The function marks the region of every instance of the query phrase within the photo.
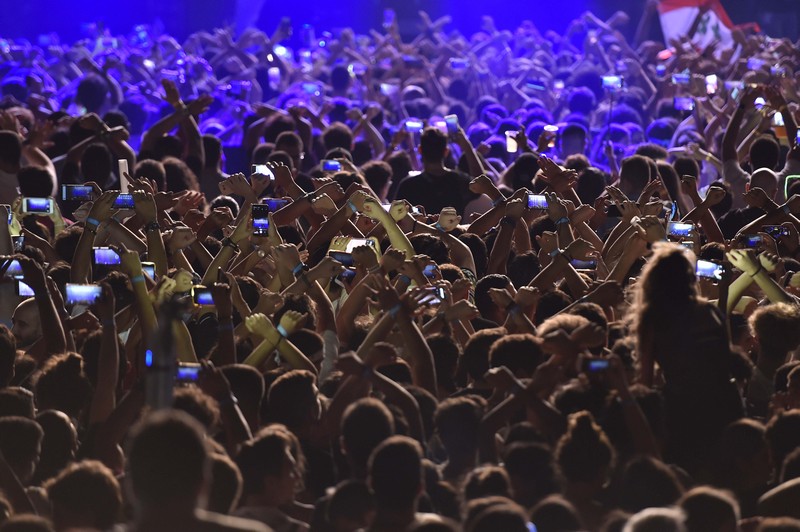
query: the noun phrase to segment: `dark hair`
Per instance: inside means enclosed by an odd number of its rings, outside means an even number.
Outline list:
[[[450,458],[457,456],[470,456],[476,452],[479,444],[480,425],[486,406],[485,400],[476,396],[466,396],[447,399],[441,402],[437,408],[434,417],[434,421],[437,433]]]
[[[505,288],[512,284],[507,276],[500,274],[490,274],[481,278],[477,283],[475,289],[475,304],[482,317],[487,317],[491,315],[495,306],[489,295],[489,290],[493,288]]]
[[[368,185],[378,194],[383,190],[392,178],[393,173],[392,168],[387,162],[381,161],[369,161],[360,168]]]
[[[591,482],[608,473],[608,469],[613,465],[615,457],[614,449],[609,442],[605,434],[595,423],[592,414],[586,411],[581,411],[569,416],[568,431],[559,441],[556,451],[557,462],[562,473],[566,479],[572,482]]]
[[[283,424],[291,429],[299,427],[310,421],[310,415],[316,404],[317,397],[313,389],[316,379],[314,374],[306,370],[292,370],[281,376],[269,387],[267,398],[267,406],[269,414],[269,421]]]
[[[133,177],[138,178],[144,177],[155,181],[159,191],[167,191],[166,180],[166,171],[162,162],[151,159],[145,159],[137,162],[134,171]]]
[[[422,487],[422,451],[420,445],[416,441],[404,436],[393,436],[381,443],[370,456],[369,463],[369,482],[379,507],[395,509],[406,509],[413,506]]]
[[[187,190],[200,192],[199,185],[197,177],[188,165],[183,161],[175,157],[168,157],[162,160],[165,170],[167,191],[175,192],[179,192]]]
[[[342,417],[340,434],[347,455],[356,468],[366,468],[370,455],[379,444],[394,434],[395,429],[392,415],[383,403],[373,398],[362,398],[348,406]]]
[[[236,463],[242,475],[244,496],[261,493],[264,488],[265,477],[281,477],[284,468],[287,452],[291,453],[301,477],[305,474],[305,459],[298,440],[294,434],[281,425],[273,425],[262,429],[250,440],[244,443],[236,459]]]
[[[77,352],[54,356],[47,360],[36,381],[34,390],[38,409],[47,409],[51,408],[63,411],[71,417],[78,419],[91,400],[92,390],[91,385],[83,370],[83,359]]]
[[[132,484],[134,496],[142,503],[163,506],[177,499],[195,496],[205,477],[205,472],[208,456],[201,426],[193,419],[185,413],[167,410],[154,413],[140,422],[133,428],[127,448],[127,466]]]
[[[228,456],[216,454],[211,455],[211,481],[208,495],[207,510],[222,514],[230,514],[237,506],[242,493],[242,486],[243,482],[241,473],[237,465]]]
[[[98,75],[90,73],[83,77],[78,85],[76,95],[76,101],[87,109],[88,112],[98,112],[104,104],[107,98],[109,89],[108,83],[104,79]]]
[[[774,171],[778,165],[780,154],[780,146],[773,136],[765,134],[757,137],[750,147],[750,160],[754,171],[763,167]]]
[[[19,186],[19,191],[22,196],[37,197],[47,197],[52,196],[54,187],[54,180],[49,171],[45,168],[37,166],[27,166],[20,169],[17,175],[17,179]]]
[[[429,127],[422,132],[420,139],[420,152],[423,162],[434,163],[440,162],[444,159],[447,149],[447,138],[444,133],[437,128]]]
[[[323,144],[326,151],[336,148],[341,148],[349,151],[352,149],[353,141],[353,135],[351,130],[347,125],[340,122],[334,122],[323,132],[322,137]]]
[[[9,166],[19,166],[22,153],[22,146],[20,137],[16,132],[10,131],[0,131],[0,162]]]
[[[46,410],[38,413],[36,419],[43,431],[40,456],[33,482],[39,483],[54,476],[72,461],[78,444],[78,437],[76,429],[69,418],[65,413],[55,410]]]
[[[220,139],[213,135],[202,135],[202,141],[205,155],[204,168],[216,168],[217,164],[221,161],[222,155],[222,145]]]
[[[102,463],[94,460],[87,460],[70,465],[45,484],[48,497],[53,505],[53,519],[56,526],[60,530],[69,526],[86,527],[98,529],[108,529],[117,522],[122,504],[122,496],[120,486],[111,470]],[[63,512],[69,515],[80,515],[81,522],[65,522]]]

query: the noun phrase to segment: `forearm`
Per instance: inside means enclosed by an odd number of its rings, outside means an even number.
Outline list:
[[[468,164],[468,168],[471,176],[476,177],[486,173],[480,159],[471,144],[467,141],[460,144],[460,146]]]
[[[156,274],[161,278],[167,275],[168,271],[168,264],[166,252],[164,245],[160,228],[154,226],[146,228],[147,247],[148,257],[155,265]]]
[[[215,276],[219,267],[226,271],[227,265],[234,255],[234,250],[231,246],[223,245],[218,253],[214,258],[205,272],[200,284],[207,286],[215,281],[214,275]]]
[[[226,315],[224,316],[218,316],[218,340],[214,363],[218,366],[222,366],[231,365],[236,363],[236,352],[234,334],[234,326],[231,316]]]
[[[314,253],[318,248],[328,244],[341,230],[350,219],[353,213],[352,209],[348,206],[350,204],[346,204],[341,208],[332,216],[323,222],[317,231],[308,242],[307,247],[310,253]]]
[[[65,332],[54,303],[49,291],[45,286],[35,294],[35,299],[39,314],[42,330],[47,332],[43,335],[48,355],[57,355],[65,352],[67,345]]]
[[[113,237],[116,242],[124,244],[127,249],[136,251],[138,253],[143,253],[147,251],[147,245],[129,229],[122,224],[111,218],[106,223],[103,228],[109,236]]]
[[[196,240],[190,245],[189,249],[193,252],[195,257],[202,267],[207,270],[213,261],[213,257],[208,251],[206,247],[198,240]]]
[[[106,421],[114,410],[116,403],[116,387],[119,371],[119,356],[117,334],[117,328],[113,317],[101,317],[103,320],[97,383],[90,407],[90,425]]]
[[[748,287],[752,284],[753,280],[749,275],[743,273],[729,285],[726,309],[726,315],[728,315],[735,309]]]
[[[409,359],[414,384],[425,389],[437,397],[437,386],[435,368],[430,348],[416,325],[411,321],[411,317],[407,315],[401,308],[397,315],[397,323],[404,341],[405,348],[404,352]]]
[[[511,249],[512,240],[514,235],[514,227],[506,223],[507,217],[501,225],[490,254],[487,270],[488,274],[505,274],[508,261],[508,256]]]
[[[779,285],[774,281],[766,271],[762,268],[752,278],[761,289],[770,301],[772,303],[793,303],[794,299]]]
[[[744,107],[738,107],[730,121],[723,137],[722,146],[722,157],[723,161],[734,160],[738,160],[737,147],[737,140],[741,126],[745,114]]]

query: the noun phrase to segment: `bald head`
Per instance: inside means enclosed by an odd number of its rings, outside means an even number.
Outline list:
[[[13,314],[12,319],[13,324],[12,331],[17,341],[17,346],[24,348],[29,346],[42,337],[42,332],[40,319],[38,309],[35,300],[32,298],[23,301],[18,305]]]
[[[750,188],[762,188],[770,198],[774,199],[777,193],[778,179],[775,173],[771,170],[765,168],[761,168],[753,173],[750,180]]]

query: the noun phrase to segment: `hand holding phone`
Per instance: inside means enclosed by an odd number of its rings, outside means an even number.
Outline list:
[[[46,216],[54,214],[54,203],[52,198],[42,198],[24,197],[22,203],[22,213]]]

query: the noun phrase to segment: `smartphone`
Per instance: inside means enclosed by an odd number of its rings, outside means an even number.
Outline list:
[[[725,270],[723,265],[715,262],[701,259],[698,259],[696,265],[696,274],[698,277],[721,281]]]
[[[213,298],[211,293],[211,289],[206,287],[202,285],[193,285],[191,291],[192,300],[196,306],[210,306],[214,305]]]
[[[582,371],[585,373],[595,373],[607,370],[610,366],[610,361],[607,359],[603,359],[587,358],[582,361]]]
[[[94,265],[119,265],[121,262],[119,255],[112,249],[108,247],[95,247],[93,250]]]
[[[340,162],[335,160],[328,159],[322,161],[322,170],[325,172],[337,172],[341,171],[342,167]]]
[[[23,203],[22,212],[27,214],[46,215],[50,215],[54,213],[54,209],[53,200],[50,198],[23,198]]]
[[[175,378],[178,383],[194,383],[198,381],[202,368],[200,364],[196,363],[179,363],[176,368],[176,374]]]
[[[744,235],[741,237],[741,241],[744,246],[748,248],[756,248],[763,243],[763,237],[760,235]]]
[[[548,209],[548,204],[546,196],[541,194],[528,194],[528,208],[533,209]]]
[[[5,275],[10,278],[17,279],[23,279],[24,275],[20,264],[18,260],[13,259],[9,265],[6,271]]]
[[[761,59],[750,57],[747,62],[747,68],[750,70],[757,70],[762,68],[766,63],[766,61]]]
[[[349,242],[347,243],[345,251],[348,253],[352,253],[353,250],[357,247],[365,245],[369,246],[374,247],[374,241],[370,239],[358,238],[351,238]]]
[[[320,95],[320,88],[319,84],[306,82],[301,85],[301,87],[306,94],[316,96]]]
[[[24,249],[25,243],[25,234],[20,235],[16,236],[12,236],[13,248],[15,252],[20,252]]]
[[[782,113],[778,112],[775,112],[772,117],[772,119],[771,124],[774,126],[785,127],[785,124]],[[785,135],[785,131],[783,135],[784,137]]]
[[[420,299],[419,302],[422,304],[427,304],[432,306],[440,305],[443,301],[445,299],[446,295],[443,288],[439,287],[429,287],[424,289],[425,293]]]
[[[143,272],[147,275],[153,280],[156,280],[155,265],[153,262],[146,262],[142,261],[141,264]]]
[[[547,85],[544,81],[537,79],[529,79],[525,81],[525,88],[536,91],[547,91]]]
[[[762,227],[763,231],[772,237],[777,240],[781,237],[786,237],[790,236],[790,232],[788,228],[780,225],[767,225]]]
[[[715,74],[705,76],[706,90],[707,95],[714,95],[718,91],[719,83],[718,76]]]
[[[681,85],[685,86],[690,84],[690,73],[677,73],[672,75],[671,80],[674,85]]]
[[[469,60],[460,58],[450,58],[449,63],[451,69],[457,71],[466,70],[470,65]]]
[[[13,221],[13,212],[10,204],[0,204],[3,207],[5,207],[8,214],[7,221],[8,225],[11,225]]]
[[[693,111],[695,107],[695,103],[693,97],[675,97],[673,100],[674,109],[681,111]]]
[[[34,297],[35,294],[32,288],[28,285],[21,279],[15,279],[15,292],[17,296],[24,297]]]
[[[657,76],[662,77],[666,74],[666,66],[662,64],[660,64],[656,66],[656,72]]]
[[[559,92],[563,91],[565,87],[565,83],[564,80],[558,79],[553,81],[553,90],[557,92]]]
[[[438,273],[439,270],[437,264],[428,264],[423,270],[423,274],[426,278],[437,279],[441,276]]]
[[[348,268],[354,266],[354,260],[352,254],[349,252],[337,251],[331,250],[328,255]]]
[[[423,129],[424,125],[421,120],[413,119],[406,119],[405,124],[406,130],[411,133],[421,133]]]
[[[265,204],[252,204],[253,234],[257,236],[264,236],[268,234],[269,224],[269,219],[268,215],[270,211],[269,205]]]
[[[95,196],[93,187],[84,185],[72,185],[66,184],[61,186],[61,197],[63,201],[80,201],[82,202],[94,200]]]
[[[508,153],[516,153],[518,150],[518,143],[516,137],[518,133],[517,131],[509,130],[505,132],[506,142],[506,149]]]
[[[444,117],[444,119],[446,126],[447,133],[450,135],[455,135],[458,131],[458,116],[453,114]]]
[[[68,304],[74,304],[91,305],[100,297],[102,288],[98,285],[92,284],[80,284],[66,283],[66,295],[65,302]]]
[[[414,56],[408,55],[404,55],[402,58],[404,65],[408,68],[422,68],[424,65],[421,58]]]
[[[351,267],[347,267],[336,277],[340,282],[348,284],[352,282],[356,275],[356,269]]]
[[[279,210],[285,206],[289,203],[289,199],[276,199],[272,198],[270,199],[264,199],[263,203],[269,207],[269,212],[275,212]]]
[[[668,236],[672,237],[681,238],[688,238],[692,232],[694,228],[694,223],[673,222],[669,222],[668,227]]]
[[[118,174],[120,182],[120,190],[128,190],[128,181],[125,174],[129,175],[129,168],[127,159],[118,159]]]
[[[273,180],[273,175],[269,168],[266,164],[252,164],[251,167],[251,175],[256,174],[264,175],[268,176]]]
[[[116,209],[134,209],[134,200],[132,194],[119,194],[115,200],[113,206]]]
[[[603,88],[610,91],[614,91],[622,89],[623,79],[621,76],[602,76],[602,84]]]
[[[577,270],[588,270],[592,271],[596,270],[597,266],[597,260],[582,261],[577,259],[571,259],[571,265]]]
[[[273,90],[277,90],[279,88],[281,81],[281,73],[279,67],[271,67],[267,69],[268,79],[268,83],[269,87]]]
[[[394,83],[380,83],[380,91],[384,96],[390,97],[396,95],[399,91],[399,86]]]

